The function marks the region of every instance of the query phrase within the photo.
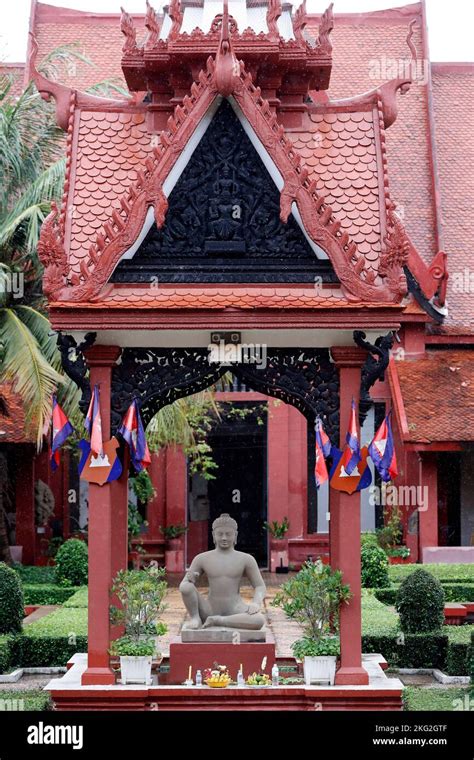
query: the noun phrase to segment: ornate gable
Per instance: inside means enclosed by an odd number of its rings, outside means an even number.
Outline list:
[[[163,226],[159,229],[155,222],[132,259],[122,259],[111,278],[111,282],[127,283],[140,282],[239,282],[314,282],[316,276],[327,282],[338,282],[329,261],[318,259],[294,217],[290,215],[285,225],[280,218],[280,194],[274,182],[228,101],[224,99],[168,199],[168,208]]]

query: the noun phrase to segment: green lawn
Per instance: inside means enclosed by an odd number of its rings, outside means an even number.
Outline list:
[[[0,690],[0,712],[7,711],[43,711],[52,709],[50,693],[39,690]]]
[[[368,635],[382,635],[396,632],[398,623],[398,614],[390,607],[377,600],[373,594],[368,589],[362,589],[362,633]]]
[[[24,635],[30,637],[53,636],[63,636],[68,637],[72,634],[78,636],[87,635],[87,608],[81,607],[63,607],[48,615],[24,627]]]
[[[88,586],[79,587],[79,589],[64,603],[63,607],[70,608],[70,607],[81,608],[87,608],[88,604]]]
[[[408,711],[435,711],[474,710],[474,699],[469,693],[469,688],[448,688],[429,687],[407,686],[404,691],[404,709]]]

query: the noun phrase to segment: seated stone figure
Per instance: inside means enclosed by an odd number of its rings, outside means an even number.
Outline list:
[[[255,559],[249,554],[235,550],[238,528],[236,521],[227,514],[222,514],[212,523],[212,529],[215,549],[200,554],[195,557],[179,588],[186,608],[191,619],[182,627],[186,629],[196,629],[214,627],[237,629],[261,630],[265,623],[265,618],[259,611],[266,594],[266,588]],[[254,589],[253,601],[249,604],[243,601],[239,593],[240,583],[243,576],[247,577]],[[196,590],[195,582],[203,573],[208,577],[209,593],[207,598]]]

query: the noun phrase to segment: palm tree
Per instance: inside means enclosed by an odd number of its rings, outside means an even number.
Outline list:
[[[43,101],[32,82],[17,99],[11,95],[11,78],[3,76],[0,80],[0,382],[13,382],[15,390],[22,397],[27,414],[27,420],[36,431],[38,449],[42,444],[44,429],[50,418],[52,393],[58,388],[68,412],[77,406],[77,387],[63,377],[55,335],[46,316],[46,307],[41,288],[42,268],[37,255],[37,247],[41,225],[51,208],[51,202],[60,198],[63,186],[65,166],[63,133],[56,124],[53,105]],[[55,77],[60,64],[73,58],[88,62],[71,44],[54,50],[39,67],[46,76]]]

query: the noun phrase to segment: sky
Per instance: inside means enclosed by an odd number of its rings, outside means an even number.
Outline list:
[[[432,61],[474,61],[473,29],[474,25],[474,0],[426,0],[429,32],[429,40],[430,56]],[[30,0],[0,0],[0,60],[20,62],[25,60],[30,7]],[[143,13],[145,9],[145,0],[49,0],[48,4],[63,7],[67,7],[85,11],[118,13],[122,4],[129,13]],[[396,7],[408,4],[394,0],[334,0],[334,12],[356,12]],[[307,0],[307,10],[312,13],[321,13],[327,6],[330,0]],[[152,0],[151,4],[158,11],[165,3],[161,0]],[[292,4],[298,6],[299,0]]]

